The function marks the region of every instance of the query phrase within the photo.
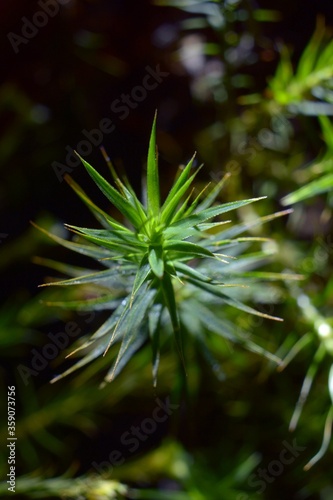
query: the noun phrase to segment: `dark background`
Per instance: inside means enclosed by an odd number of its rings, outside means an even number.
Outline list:
[[[20,305],[37,294],[37,286],[44,281],[46,270],[30,262],[33,255],[42,255],[60,260],[65,251],[50,246],[30,225],[30,221],[48,220],[51,225],[65,222],[89,227],[94,221],[67,184],[58,180],[52,167],[54,160],[64,164],[67,144],[74,148],[83,139],[82,130],[98,128],[101,118],[111,118],[116,126],[115,131],[105,137],[103,144],[116,166],[126,172],[138,193],[154,111],[158,109],[158,138],[163,186],[167,185],[178,164],[187,161],[197,147],[196,135],[216,120],[216,106],[211,97],[202,102],[193,97],[191,90],[192,77],[175,57],[182,35],[181,22],[192,15],[179,9],[154,5],[153,1],[105,0],[69,1],[28,43],[19,45],[19,53],[15,54],[6,35],[10,32],[21,34],[23,16],[31,19],[39,7],[35,1],[3,1],[0,8],[0,66],[2,83],[0,89],[0,173],[1,233],[7,235],[1,244],[6,251],[0,252],[2,276],[1,297],[6,305],[9,297],[15,297]],[[237,68],[254,78],[256,92],[264,91],[267,85],[267,75],[273,74],[279,59],[278,48],[282,41],[293,47],[293,61],[297,61],[315,28],[317,16],[324,16],[327,25],[333,26],[333,2],[306,0],[270,2],[261,0],[245,2],[250,13],[258,8],[273,9],[280,12],[280,20],[269,23],[257,23],[253,28],[258,64]],[[221,401],[216,405],[213,395],[221,389],[207,374],[209,383],[197,389],[203,398],[195,407],[197,421],[188,427],[188,418],[181,423],[182,440],[189,450],[199,448],[205,451],[214,446],[216,433],[220,427],[241,443],[252,427],[262,428],[261,445],[270,457],[279,452],[278,443],[275,451],[268,442],[275,424],[280,425],[277,406],[263,414],[260,410],[265,391],[274,394],[282,391],[279,380],[270,380],[264,389],[242,388],[240,392],[248,394],[252,410],[246,422],[225,417],[227,404]],[[122,94],[141,84],[147,65],[154,68],[158,65],[170,74],[123,121],[110,111],[110,104]],[[84,473],[91,462],[91,456],[98,461],[104,458],[103,442],[108,434],[106,423],[96,439],[85,438],[76,448],[82,459],[77,473]],[[108,206],[80,165],[73,170],[72,175],[102,207]],[[113,430],[121,432],[134,422],[126,404],[120,403],[118,419]],[[102,172],[107,173],[104,161],[97,147],[86,159]],[[207,41],[217,42],[218,34],[208,27],[204,32]],[[207,164],[202,177],[209,177],[207,172],[219,172],[217,163]],[[150,412],[146,403],[135,417],[139,422]],[[232,399],[238,391],[232,380],[225,390]],[[224,102],[219,113],[241,113],[236,105],[231,111]],[[158,35],[166,26],[171,40],[162,42]],[[41,386],[51,377],[51,368],[36,383]],[[301,385],[302,377],[295,369],[294,378],[296,386]],[[286,404],[295,402],[295,393],[286,394]],[[228,158],[229,145],[227,137],[221,147]],[[235,94],[251,93],[251,89],[237,88]],[[165,430],[161,428],[154,439],[157,443]],[[246,23],[238,22],[235,29],[244,30]],[[223,455],[233,454],[226,443]],[[141,405],[139,395],[133,404]],[[207,433],[207,423],[212,426],[211,433]],[[246,189],[251,193],[253,188],[250,183]],[[217,415],[225,415],[217,422]],[[215,461],[213,455],[207,461]],[[249,26],[255,21],[248,19]]]

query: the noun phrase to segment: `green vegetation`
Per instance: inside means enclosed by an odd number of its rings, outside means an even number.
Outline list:
[[[0,267],[8,284],[0,312],[1,377],[4,395],[14,385],[16,402],[15,491],[8,491],[6,480],[0,484],[0,497],[88,500],[127,499],[209,500],[292,499],[329,500],[333,494],[331,472],[333,409],[333,268],[332,264],[333,94],[333,41],[329,24],[319,15],[314,31],[295,55],[293,44],[276,40],[267,26],[283,26],[283,11],[254,8],[246,1],[158,0],[149,3],[159,29],[145,25],[138,47],[154,45],[141,68],[157,68],[169,75],[151,90],[135,84],[148,80],[140,73],[126,79],[135,58],[110,47],[106,34],[75,29],[61,56],[76,60],[58,89],[65,88],[83,68],[87,77],[77,81],[72,106],[57,117],[57,101],[48,104],[55,117],[35,102],[26,89],[7,82],[0,90],[0,112],[9,125],[0,146],[0,158],[14,166],[3,170],[7,190],[20,215],[16,218],[9,204],[0,236]],[[116,131],[105,135],[92,154],[72,155],[65,183],[59,183],[50,165],[68,150],[60,143],[60,130],[66,144],[82,141],[79,130],[90,130],[90,139],[104,134],[95,128],[107,112],[96,111],[92,81],[97,77],[101,96],[113,103],[122,96],[146,95],[127,107],[128,119],[112,116]],[[0,456],[2,477],[9,473],[8,447]],[[3,443],[8,437],[8,422],[4,418],[0,430]],[[24,153],[32,137],[39,137],[31,155]],[[59,11],[52,22],[65,22],[65,9]],[[9,232],[16,222],[24,226],[16,233]],[[19,50],[32,51],[32,41]]]

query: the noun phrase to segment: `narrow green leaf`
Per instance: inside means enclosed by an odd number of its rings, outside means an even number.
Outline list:
[[[207,283],[188,277],[188,281],[194,285],[216,296],[221,298],[227,304],[238,309],[248,313],[268,319],[271,319],[277,321],[283,321],[281,318],[269,315],[270,314],[263,313],[241,302],[234,298],[227,296],[225,292],[226,286],[222,290],[220,285],[214,285]]]
[[[187,180],[184,183],[177,191],[173,196],[168,203],[163,206],[161,218],[162,222],[167,226],[175,217],[177,221],[178,215],[177,207],[180,201],[192,183],[199,170],[198,168],[197,171]]]
[[[306,375],[303,382],[299,397],[294,410],[289,426],[289,431],[294,431],[296,428],[305,403],[306,403],[308,395],[311,389],[315,376],[318,371],[320,365],[326,354],[326,350],[324,345],[320,344],[315,354],[310,366],[307,371]]]
[[[53,378],[50,382],[52,384],[69,375],[73,373],[98,357],[103,354],[108,341],[108,339],[102,339],[95,345],[91,352],[90,352],[82,358],[72,366],[61,374]]]
[[[47,267],[72,277],[77,278],[89,274],[93,274],[97,270],[84,268],[67,264],[50,259],[38,257],[33,257],[32,261],[33,263]],[[46,284],[44,285],[39,285],[40,287],[50,285]]]
[[[132,223],[134,227],[140,227],[142,223],[141,217],[138,214],[136,206],[134,206],[122,195],[103,178],[94,168],[79,155],[78,155],[81,161],[89,174],[100,189],[103,193],[120,212]]]
[[[237,336],[233,330],[229,327],[228,323],[220,318],[215,314],[207,307],[203,303],[196,300],[188,300],[186,304],[185,301],[182,307],[183,309],[196,318],[196,322],[204,326],[208,331],[218,333],[226,339],[232,342],[237,342],[238,340]]]
[[[281,203],[284,205],[288,205],[296,203],[325,192],[332,190],[333,186],[333,173],[326,175],[307,184],[299,189],[281,199]],[[332,167],[333,165],[333,158],[332,160]]]
[[[281,361],[277,370],[280,371],[284,370],[288,365],[294,358],[306,345],[310,344],[313,340],[312,333],[309,332],[304,335],[298,339],[298,340],[289,350],[287,354]]]
[[[267,197],[260,197],[246,200],[242,200],[234,202],[230,202],[219,206],[206,209],[199,213],[195,213],[181,220],[176,222],[169,227],[165,230],[165,234],[169,237],[174,234],[181,233],[185,229],[192,226],[195,226],[207,220],[215,217],[222,214],[241,207],[259,200],[266,198]]]
[[[98,329],[89,339],[86,344],[85,344],[74,351],[75,352],[84,348],[88,346],[92,343],[108,334],[113,332],[119,320],[122,316],[126,307],[129,302],[129,298],[122,300],[115,309],[113,313],[109,317]],[[111,346],[110,345],[120,339],[120,335],[112,335],[113,339],[110,343],[110,336],[108,339],[107,345]]]
[[[174,240],[170,240],[164,243],[164,250],[180,253],[187,253],[189,261],[192,256],[215,257],[214,254],[207,249],[197,244],[185,241]]]
[[[187,180],[189,175],[189,173],[192,167],[195,156],[195,153],[193,156],[185,167],[182,171],[177,180],[175,180],[171,189],[162,207],[161,211],[163,212],[169,204],[172,201],[179,190],[184,184]]]
[[[243,270],[249,270],[254,269],[263,264],[266,263],[270,256],[267,252],[257,252],[248,254],[235,259],[233,261],[228,263],[227,267],[223,268],[225,273],[235,273],[238,275],[239,272]]]
[[[132,330],[131,335],[131,339],[129,340],[124,338],[121,345],[117,360],[114,366],[109,370],[104,379],[105,382],[110,382],[115,379],[126,365],[131,358],[142,346],[148,338],[148,330],[146,324],[141,324],[139,329],[135,333],[135,337]]]
[[[230,173],[226,173],[223,177],[213,188],[208,195],[204,197],[203,201],[198,205],[197,211],[200,212],[212,206],[213,202],[214,203],[222,189],[227,180],[229,179],[231,175]]]
[[[87,240],[99,246],[105,247],[116,252],[124,257],[128,257],[130,251],[135,254],[141,252],[146,245],[135,238],[131,238],[130,236],[120,232],[116,233],[115,231],[111,232],[105,236],[100,237],[104,230],[97,230],[85,228],[78,228],[74,226],[67,225],[65,226],[75,233],[80,235]]]
[[[333,150],[333,124],[331,120],[328,116],[318,116],[318,119],[320,123],[324,138],[324,140],[328,148],[328,149]]]
[[[144,224],[147,219],[147,215],[143,206],[141,202],[140,202],[133,189],[130,185],[128,181],[127,181],[126,185],[122,183],[121,184],[119,178],[117,184],[121,186],[121,190],[126,198],[130,203],[133,207],[135,207],[140,217],[143,224]]]
[[[263,313],[245,304],[244,304],[236,299],[230,297],[226,298],[226,297],[222,300],[227,304],[238,309],[263,318],[277,321],[282,322],[283,320],[282,318]]]
[[[333,363],[330,368],[328,382],[328,387],[331,400],[333,406]]]
[[[155,216],[157,216],[159,212],[160,206],[160,190],[159,186],[158,163],[158,159],[156,143],[156,123],[157,113],[155,113],[150,139],[149,146],[147,164],[147,194],[148,214]]]
[[[133,286],[131,297],[131,301],[132,301],[137,292],[146,280],[148,276],[151,271],[151,266],[148,261],[147,257],[145,256],[142,260],[136,274]]]
[[[181,331],[176,300],[174,291],[171,279],[169,273],[165,273],[163,277],[162,286],[162,291],[166,306],[168,310],[171,320],[175,337],[176,343],[181,360],[185,370],[185,363],[183,349],[183,344]]]
[[[208,223],[202,223],[197,225],[198,230],[202,231],[204,232],[212,230],[210,229],[215,229],[221,226],[231,222],[230,220],[228,221],[223,221]]]
[[[110,230],[110,227],[121,230],[127,230],[122,224],[118,222],[101,209],[95,204],[91,200],[80,186],[66,173],[65,180],[69,185],[76,193],[79,197],[86,205],[103,227]]]
[[[287,215],[293,212],[293,209],[288,209],[258,218],[248,222],[235,225],[221,232],[210,240],[213,242],[220,239],[229,239],[239,235],[255,227],[260,226],[264,224],[272,221],[279,217]]]
[[[179,207],[177,207],[177,209],[174,213],[172,217],[166,225],[169,225],[170,223],[180,219],[183,218],[189,209],[189,204],[193,191],[194,187]]]
[[[196,196],[195,198],[187,208],[186,210],[179,212],[176,213],[174,218],[173,218],[172,222],[176,222],[178,220],[182,217],[187,217],[193,213],[198,211],[199,213],[200,209],[198,209],[199,202],[203,197],[203,193],[207,190],[210,184],[208,182]]]
[[[105,249],[94,246],[89,246],[65,240],[63,238],[59,237],[36,225],[35,223],[31,222],[32,225],[37,229],[47,235],[47,236],[61,245],[80,254],[88,256],[98,260],[98,259],[102,259],[110,256],[110,253]]]
[[[205,282],[210,283],[215,280],[210,277],[206,276],[195,269],[194,269],[188,265],[181,262],[174,262],[174,266],[176,270],[180,272],[186,276],[189,276],[197,280]]]
[[[157,277],[161,279],[163,277],[164,273],[164,267],[163,252],[162,248],[158,247],[152,247],[149,252],[148,259],[149,259],[149,263],[153,272]]]
[[[331,405],[325,422],[324,432],[322,444],[320,449],[316,455],[304,466],[304,470],[308,470],[324,456],[328,449],[331,442],[332,429],[333,419],[333,405]]]
[[[206,306],[196,301],[192,301],[191,306],[192,315],[194,312],[200,322],[211,332],[213,332],[236,344],[240,344],[252,352],[262,355],[278,364],[281,361],[279,357],[265,349],[248,338],[248,335],[238,329],[232,324],[220,318]]]
[[[149,335],[151,340],[152,346],[152,368],[153,384],[155,388],[157,385],[157,379],[160,356],[159,342],[160,336],[161,324],[161,320],[163,308],[162,304],[155,304],[152,308],[149,314],[148,324],[149,330]]]
[[[75,310],[87,310],[85,311],[94,310],[111,310],[118,306],[119,302],[119,298],[115,297],[114,293],[110,294],[107,294],[96,298],[80,300],[70,301],[53,301],[55,302],[47,301],[42,301],[45,305],[55,307],[60,307],[64,309]]]
[[[40,287],[53,286],[61,286],[80,285],[90,283],[101,284],[102,286],[104,281],[109,282],[103,285],[106,286],[110,283],[114,286],[118,285],[118,287],[121,286],[123,280],[120,278],[126,273],[132,275],[135,268],[132,266],[122,267],[124,266],[104,270],[90,274],[88,274],[65,280],[42,284]]]
[[[166,209],[165,208],[178,192],[178,191],[184,184],[187,180],[191,170],[196,153],[194,153],[194,154],[188,163],[182,171],[178,178],[174,181],[172,186],[166,199],[163,205],[162,210]]]
[[[137,293],[132,305],[129,307],[125,308],[125,312],[122,316],[120,321],[117,325],[117,334],[122,336],[123,340],[116,360],[112,369],[104,380],[109,382],[112,381],[118,369],[118,365],[120,364],[123,357],[130,348],[131,344],[136,340],[137,336],[142,337],[142,336],[146,337],[148,332],[146,324],[142,329],[142,324],[149,308],[154,300],[156,294],[156,290],[141,290],[141,293]]]
[[[94,229],[65,224],[65,227],[75,231],[84,235],[95,237],[104,241],[109,241],[112,243],[120,242],[119,243],[127,244],[143,248],[145,248],[146,244],[139,240],[134,232],[126,228],[125,230],[118,230]]]
[[[238,273],[237,271],[237,276],[240,277],[244,277],[256,280],[272,281],[285,280],[304,280],[305,276],[297,274],[287,273],[264,272],[252,271],[248,272],[244,272]]]
[[[107,335],[113,332],[126,307],[127,302],[124,299],[118,306],[112,314],[100,327],[92,336],[90,340],[94,341]],[[104,353],[107,346],[110,347],[111,344],[118,341],[121,337],[121,331],[120,331],[113,336],[113,341],[114,342],[110,343],[110,337],[108,340],[108,344],[105,346]]]
[[[324,31],[318,32],[317,29],[310,41],[305,48],[298,63],[297,69],[295,77],[301,82],[305,80],[311,73],[315,71],[316,63],[318,54],[318,50],[320,46],[324,33]]]

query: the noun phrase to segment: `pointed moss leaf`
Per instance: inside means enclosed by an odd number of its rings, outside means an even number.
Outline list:
[[[121,346],[116,360],[110,374],[106,379],[108,382],[112,380],[117,372],[118,366],[122,358],[130,348],[132,343],[138,341],[137,337],[147,336],[147,327],[143,328],[142,324],[149,308],[154,300],[156,294],[156,290],[142,290],[140,294],[138,293],[135,298],[131,307],[126,309],[126,311],[121,320],[118,326],[118,335],[120,334],[123,338]]]
[[[214,257],[214,254],[207,249],[201,246],[191,242],[174,240],[170,240],[165,243],[164,248],[166,250],[180,253],[184,253],[188,254],[188,260],[193,256]]]
[[[223,176],[223,177],[213,188],[198,206],[197,211],[199,212],[208,208],[214,203],[227,180],[228,180],[232,174],[228,173]]]
[[[53,282],[40,285],[41,287],[50,286],[63,286],[80,285],[90,283],[100,284],[106,286],[110,283],[114,286],[118,288],[121,283],[119,278],[120,274],[124,275],[126,271],[126,266],[124,269],[123,265],[120,269],[120,267],[114,268],[80,276],[66,280]],[[128,270],[127,275],[133,274],[133,266],[127,266]],[[106,281],[108,283],[103,283]]]
[[[180,201],[185,194],[192,183],[199,170],[199,169],[181,186],[180,186],[178,190],[174,194],[172,198],[170,198],[169,202],[164,205],[162,210],[161,219],[167,226],[176,214],[176,217],[178,213],[177,208]]]
[[[132,299],[130,295],[122,301],[123,308],[111,336],[110,341],[104,353],[105,356],[109,347],[113,342],[115,336],[120,334],[123,335],[127,332],[128,328],[133,328],[131,322],[136,321],[138,327],[142,319],[140,315],[145,314],[145,304],[149,303],[151,299],[156,293],[156,289],[150,290],[147,289],[147,285],[143,284],[141,288],[138,289],[136,295]]]
[[[296,203],[304,200],[319,194],[327,192],[332,190],[333,186],[333,174],[328,174],[309,183],[292,193],[282,198],[281,203],[284,205],[288,205]],[[333,158],[331,162],[333,168]]]
[[[192,315],[194,310],[198,321],[202,323],[208,330],[221,336],[234,343],[240,344],[250,351],[264,356],[277,363],[281,361],[279,357],[265,349],[248,338],[248,337],[245,333],[238,329],[232,324],[218,317],[215,312],[212,311],[204,305],[197,302],[192,301],[190,308]]]
[[[147,193],[148,213],[152,215],[158,215],[160,206],[160,195],[159,184],[158,165],[158,161],[156,143],[156,112],[155,114],[150,138],[148,154],[147,165]]]
[[[254,269],[263,263],[267,262],[269,255],[265,252],[257,252],[255,253],[246,255],[236,259],[231,262],[229,262],[227,268],[224,270],[227,272],[234,272],[238,273],[239,270],[247,270]]]
[[[302,349],[313,341],[312,333],[309,332],[299,338],[297,342],[296,342],[290,349],[288,344],[288,351],[286,355],[281,361],[278,368],[278,371],[281,371],[285,369],[288,365],[298,354]],[[284,353],[286,352],[283,344],[280,348],[280,350]]]
[[[325,34],[325,29],[318,31],[318,27],[307,45],[303,51],[297,67],[297,78],[301,81],[309,76],[315,69],[318,56],[318,51],[321,45],[321,43]]]
[[[333,363],[330,368],[328,382],[328,387],[331,400],[333,406]]]
[[[103,354],[108,341],[108,339],[102,339],[97,343],[91,351],[63,373],[53,378],[49,383],[54,383],[63,378],[73,373],[77,370],[81,368],[89,363],[98,357]]]
[[[320,448],[316,455],[312,457],[312,458],[304,467],[305,471],[309,470],[315,464],[325,455],[331,443],[331,439],[333,422],[333,405],[331,405],[328,412],[325,423],[324,427],[324,431],[323,440]]]
[[[184,263],[180,262],[175,262],[174,265],[176,270],[180,272],[186,276],[189,276],[197,280],[209,283],[210,283],[214,280],[212,278],[204,275],[195,269]]]
[[[146,246],[135,238],[132,238],[126,234],[120,233],[116,233],[115,231],[109,232],[109,234],[103,237],[99,236],[105,230],[95,230],[83,228],[77,228],[73,226],[66,225],[70,230],[81,236],[85,239],[96,245],[102,246],[107,248],[113,251],[117,255],[123,255],[124,257],[128,257],[130,252],[135,254],[139,252],[143,248]],[[108,255],[110,258],[110,253]]]
[[[164,273],[164,267],[163,252],[162,248],[158,247],[152,247],[149,252],[148,259],[149,259],[149,263],[153,272],[158,278],[162,278]]]
[[[248,222],[235,225],[225,230],[218,234],[215,238],[216,240],[221,238],[225,239],[229,239],[239,235],[255,227],[260,226],[271,221],[276,219],[276,218],[288,215],[294,211],[291,209],[288,209],[258,218]],[[211,240],[214,241],[214,239]]]
[[[101,225],[107,229],[111,227],[115,229],[126,229],[126,228],[101,209],[95,204],[91,200],[80,186],[67,174],[65,176],[65,180],[87,206],[92,213],[95,217],[101,224]]]
[[[271,361],[272,361],[278,365],[281,361],[281,357],[280,359],[276,354],[272,353],[258,344],[246,338],[242,342],[243,346],[247,348],[250,351],[256,354],[258,354],[265,357]]]
[[[131,297],[132,301],[134,297],[139,289],[143,284],[146,280],[151,270],[151,266],[148,261],[147,257],[145,256],[142,260],[139,268],[137,271],[134,282]]]
[[[121,183],[121,188],[126,198],[131,204],[134,208],[135,207],[140,217],[142,222],[144,222],[147,218],[147,216],[143,206],[137,197],[133,189],[129,184],[129,182],[127,186]]]
[[[330,119],[326,116],[318,116],[318,119],[320,123],[324,139],[325,142],[329,150],[333,150],[333,125]]]
[[[325,346],[322,344],[320,344],[308,369],[304,378],[300,394],[293,413],[289,426],[289,430],[292,431],[296,429],[296,428],[304,406],[306,402],[314,380],[319,367],[326,353]]]
[[[124,301],[122,301],[113,313],[98,329],[86,342],[78,347],[65,357],[71,356],[81,350],[85,349],[95,342],[106,336],[110,333],[111,335],[119,320],[122,315],[125,308]],[[120,336],[119,331],[117,335],[112,335],[112,340],[110,343],[110,336],[108,336],[106,340],[103,344],[104,347],[103,352],[104,353],[106,348],[110,348],[111,345],[120,340]]]
[[[64,239],[53,234],[38,226],[32,222],[32,225],[62,246],[81,254],[91,257],[95,259],[102,259],[109,256],[109,252],[105,249],[94,246],[88,246],[65,240]]]
[[[49,259],[37,257],[34,257],[32,260],[35,264],[42,265],[72,277],[77,278],[89,274],[93,274],[97,270],[84,268],[67,264]],[[39,285],[41,287],[50,285],[49,283],[45,284]]]
[[[158,370],[160,358],[160,353],[159,344],[161,325],[161,319],[163,308],[162,304],[155,304],[149,313],[148,323],[149,333],[152,345],[152,368],[153,384],[155,388],[157,385],[157,380]]]
[[[188,277],[188,281],[194,285],[216,296],[221,298],[227,304],[238,309],[251,314],[265,318],[270,319],[277,321],[283,321],[281,318],[269,315],[270,314],[263,313],[251,307],[246,305],[234,298],[227,296],[225,292],[226,288],[221,289],[220,285],[213,285],[208,283],[204,283],[198,280]]]
[[[192,300],[185,304],[184,305],[186,310],[197,318],[197,322],[202,325],[210,331],[221,334],[223,336],[227,339],[233,342],[237,342],[237,337],[230,328],[226,326],[226,323],[204,305],[196,301]]]
[[[90,338],[90,341],[94,341],[100,338],[109,334],[112,335],[113,332],[119,320],[122,316],[126,307],[126,305],[129,301],[128,297],[127,299],[122,300],[110,317],[106,320]],[[113,339],[112,344],[120,339],[120,335],[115,334],[117,335],[113,335]],[[108,337],[108,345],[110,342],[110,337]]]
[[[221,226],[231,222],[230,220],[228,221],[223,221],[208,223],[202,223],[197,225],[197,228],[201,231],[210,231],[211,229],[215,229]]]
[[[244,304],[236,299],[229,297],[223,299],[225,303],[226,303],[238,309],[260,317],[277,321],[282,322],[283,320],[282,318],[270,315],[257,310],[245,304]]]
[[[117,245],[126,245],[132,248],[145,248],[146,244],[140,241],[132,231],[126,230],[122,231],[114,230],[96,229],[84,228],[71,225],[65,224],[66,227],[80,234],[96,239],[96,242],[103,242],[112,244]]]
[[[189,173],[192,167],[195,156],[195,153],[193,156],[186,166],[182,171],[177,180],[175,180],[173,185],[161,209],[162,213],[164,212],[166,208],[169,204],[173,200],[175,196],[187,180],[189,175]]]
[[[179,233],[181,234],[182,230],[192,226],[195,226],[210,219],[227,212],[241,207],[253,202],[266,198],[264,197],[242,200],[234,202],[230,202],[219,206],[206,209],[201,212],[193,214],[181,220],[176,222],[164,231],[168,236]]]
[[[176,343],[179,353],[181,360],[185,369],[185,363],[183,349],[183,343],[182,338],[179,318],[176,300],[174,291],[170,275],[166,272],[163,277],[162,284],[162,291],[166,306],[168,310],[172,324],[175,337]]]
[[[79,155],[78,155],[81,161],[89,174],[100,189],[103,193],[120,212],[136,227],[140,227],[142,221],[135,207],[122,195],[103,178],[94,168]]]
[[[208,188],[210,183],[208,183],[196,196],[194,200],[190,204],[185,212],[180,215],[186,217],[190,215],[195,212],[195,211],[199,213],[200,209],[198,209],[199,201],[203,198],[203,194]],[[175,223],[175,221],[180,219],[180,216],[179,218],[177,213],[173,220]]]
[[[249,272],[244,272],[238,273],[238,271],[236,276],[249,278],[257,281],[258,280],[270,281],[287,280],[304,280],[305,276],[302,275],[285,273],[265,272],[251,271]]]
[[[142,325],[136,334],[136,335],[131,342],[125,344],[125,338],[120,348],[119,360],[116,363],[108,372],[104,380],[107,382],[110,382],[116,378],[132,357],[142,346],[146,341],[148,337],[147,325]]]
[[[52,302],[46,301],[45,304],[49,306],[56,307],[60,307],[64,309],[75,310],[87,310],[85,311],[93,310],[109,310],[113,309],[119,305],[119,299],[113,294],[107,294],[96,298],[73,301],[58,301]]]

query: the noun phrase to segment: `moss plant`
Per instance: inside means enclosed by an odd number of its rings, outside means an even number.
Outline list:
[[[193,170],[194,156],[177,175],[166,199],[162,203],[160,196],[155,116],[150,139],[147,163],[146,203],[140,201],[127,181],[120,180],[111,164],[110,168],[115,186],[108,183],[91,165],[81,158],[83,165],[102,192],[123,216],[125,223],[118,221],[96,206],[72,179],[67,180],[103,226],[103,230],[66,225],[77,236],[79,241],[66,241],[54,235],[49,236],[69,249],[99,261],[107,268],[97,272],[73,270],[71,279],[49,283],[45,286],[94,285],[96,296],[69,303],[64,302],[57,305],[82,309],[110,309],[111,315],[94,334],[74,351],[85,349],[85,355],[55,381],[107,352],[113,344],[120,342],[118,354],[105,378],[109,382],[116,376],[135,352],[150,338],[152,348],[153,379],[156,384],[159,359],[160,343],[168,333],[173,332],[179,356],[184,364],[184,333],[191,334],[214,370],[217,364],[205,341],[207,333],[215,333],[231,341],[243,344],[250,350],[264,354],[277,362],[278,358],[257,344],[244,332],[219,312],[230,305],[247,313],[278,321],[282,319],[257,310],[242,302],[235,293],[235,287],[241,290],[258,278],[279,279],[287,276],[273,273],[250,272],[268,256],[265,251],[242,255],[252,242],[265,242],[267,238],[239,236],[251,227],[265,223],[290,211],[285,211],[224,229],[229,220],[213,220],[231,211],[260,200],[256,198],[220,204],[215,203],[225,181],[225,177],[210,190],[206,187],[199,195],[193,197],[190,188],[200,168]]]

